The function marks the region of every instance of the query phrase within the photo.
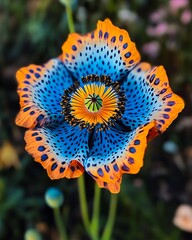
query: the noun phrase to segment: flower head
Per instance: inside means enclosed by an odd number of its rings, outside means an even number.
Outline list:
[[[169,85],[166,73],[163,67],[153,67],[147,63],[139,63],[140,57],[135,45],[131,40],[127,32],[114,26],[108,19],[103,22],[99,21],[96,30],[83,36],[76,33],[70,34],[67,40],[62,47],[63,54],[58,58],[51,60],[43,66],[32,65],[20,69],[17,73],[18,87],[21,109],[16,120],[18,125],[29,128],[25,135],[26,149],[47,171],[51,179],[79,177],[85,171],[95,179],[99,186],[109,189],[113,193],[119,192],[123,173],[137,173],[143,165],[143,158],[146,145],[148,140],[165,131],[184,106],[182,99],[173,93]]]
[[[160,22],[159,24],[154,27],[151,26],[147,28],[147,31],[146,31],[149,36],[154,36],[159,37],[163,36],[168,33],[169,33],[169,30],[170,26],[165,22]]]
[[[186,204],[181,204],[177,209],[173,220],[173,224],[183,231],[192,232],[192,207]]]
[[[180,10],[180,9],[185,8],[189,5],[189,1],[187,0],[169,0],[169,7],[172,12],[175,13]]]
[[[189,24],[192,20],[192,12],[189,10],[187,9],[184,11],[183,12],[181,15],[181,22],[184,24]]]
[[[152,42],[148,42],[143,45],[142,49],[143,53],[144,53],[150,57],[153,58],[157,57],[159,53],[160,49],[160,45],[158,41],[150,41]]]
[[[165,8],[160,8],[150,14],[149,18],[151,22],[156,23],[158,23],[164,21],[165,17],[166,19],[167,13],[167,9]]]

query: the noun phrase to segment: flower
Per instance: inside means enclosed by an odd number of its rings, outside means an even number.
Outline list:
[[[171,12],[175,13],[179,11],[180,9],[185,8],[189,5],[189,1],[187,0],[169,0],[169,7],[171,11]]]
[[[183,231],[192,232],[192,207],[186,204],[181,204],[177,209],[173,220],[173,224]]]
[[[63,203],[64,199],[62,194],[60,190],[58,188],[52,187],[48,189],[45,194],[45,200],[48,206],[52,208],[56,208],[60,207]]]
[[[0,149],[0,170],[7,168],[14,167],[17,169],[21,166],[20,165],[18,154],[16,150],[9,141],[5,141]]]
[[[144,53],[150,57],[152,58],[156,58],[158,55],[160,50],[160,46],[159,42],[155,41],[151,41],[146,43],[142,46],[142,49],[143,53]]]
[[[98,21],[96,30],[85,35],[80,35],[76,33],[70,34],[67,40],[62,47],[62,54],[57,58],[51,60],[42,66],[32,65],[20,69],[16,75],[18,82],[18,91],[21,109],[15,121],[19,125],[30,129],[25,133],[26,149],[47,171],[50,179],[67,178],[75,178],[81,176],[85,170],[91,176],[92,176],[100,187],[107,188],[113,193],[119,192],[123,173],[136,174],[143,165],[143,157],[148,140],[165,131],[184,106],[183,100],[173,93],[169,85],[166,73],[163,67],[153,67],[147,63],[139,63],[140,57],[135,45],[131,40],[127,32],[113,25],[110,20]]]
[[[149,26],[146,31],[146,33],[150,36],[152,36],[161,37],[168,33],[169,33],[169,26],[166,22],[162,22],[160,23],[154,27],[153,26]]]
[[[192,20],[192,12],[191,11],[187,9],[188,10],[183,11],[183,13],[181,15],[181,22],[184,24],[189,24]]]
[[[156,23],[158,23],[164,21],[164,20],[167,16],[168,12],[167,14],[167,9],[165,8],[160,8],[150,14],[149,18],[151,22]]]

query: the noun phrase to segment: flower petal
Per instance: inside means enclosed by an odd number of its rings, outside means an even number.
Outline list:
[[[35,129],[28,130],[25,136],[26,146],[26,150],[34,157],[35,161],[40,162],[43,167],[47,170],[48,174],[51,179],[57,179],[65,177],[68,178],[73,178],[78,177],[82,174],[84,170],[83,165],[84,158],[87,157],[88,147],[88,133],[86,129],[80,131],[78,127],[72,127],[66,123],[61,123],[60,125],[51,127]]]
[[[18,82],[18,93],[20,97],[20,102],[21,110],[17,116],[16,121],[17,125],[29,128],[46,124],[48,125],[53,123],[63,121],[64,117],[61,113],[61,108],[60,103],[62,99],[61,97],[64,90],[68,88],[72,83],[72,79],[69,72],[65,67],[63,63],[58,59],[51,60],[43,66],[34,65],[30,65],[19,70],[16,75]]]
[[[132,70],[128,76],[127,80],[124,82],[123,89],[125,91],[127,100],[125,106],[125,112],[121,120],[124,124],[132,129],[132,130],[143,124],[154,121],[156,126],[150,131],[149,139],[150,139],[161,133],[165,131],[166,129],[172,122],[177,116],[179,112],[183,109],[184,105],[183,101],[180,97],[173,93],[169,85],[167,76],[165,71],[162,66],[156,67],[152,67],[147,63],[140,63]]]
[[[146,140],[149,130],[154,126],[153,122],[144,126],[142,126],[131,132],[117,132],[113,129],[105,131],[107,132],[100,131],[94,134],[93,141],[93,147],[90,149],[89,158],[85,160],[85,169],[96,181],[99,187],[103,187],[109,189],[113,193],[118,193],[120,190],[120,185],[123,172],[124,173],[136,174],[139,171],[143,164],[143,159],[144,153],[146,146]]]
[[[140,61],[140,56],[134,44],[131,40],[128,33],[124,30],[117,27],[113,25],[109,19],[102,22],[98,20],[97,29],[93,32],[83,36],[75,33],[69,35],[67,40],[62,47],[63,53],[62,57],[65,64],[68,69],[72,72],[75,77],[79,80],[83,77],[91,74],[102,75],[109,75],[112,80],[118,80],[122,77],[127,75],[128,71],[129,71]]]

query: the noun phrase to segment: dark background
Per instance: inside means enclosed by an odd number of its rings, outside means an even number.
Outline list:
[[[183,97],[186,107],[166,132],[149,143],[145,157],[145,164],[139,174],[131,176],[127,175],[123,177],[122,189],[119,195],[117,214],[113,234],[113,239],[141,240],[145,239],[158,240],[183,240],[192,239],[192,234],[180,230],[173,225],[174,212],[181,203],[192,205],[192,53],[192,20],[190,16],[192,9],[191,3],[183,0],[172,1],[166,0],[161,1],[137,0],[128,1],[124,0],[72,0],[75,31],[84,33],[95,29],[97,20],[103,20],[108,17],[116,25],[127,30],[142,56],[142,61],[148,61],[153,65],[164,65],[168,75],[173,91]],[[76,180],[63,179],[52,182],[48,177],[45,170],[24,151],[25,144],[23,139],[25,130],[15,125],[15,117],[19,110],[19,101],[16,89],[15,73],[18,69],[31,63],[42,64],[52,58],[58,56],[61,52],[61,46],[67,37],[68,29],[65,7],[58,0],[0,0],[0,7],[0,239],[19,240],[23,238],[25,232],[29,227],[36,228],[42,235],[43,239],[58,239],[51,209],[46,206],[43,195],[49,186],[57,186],[62,190],[65,199],[62,209],[66,227],[71,239],[86,239],[86,234],[82,224],[79,206]],[[107,190],[102,190],[101,219],[101,227],[107,216],[107,210],[110,194]],[[86,184],[89,208],[91,209],[93,198],[93,191],[94,181],[86,175]],[[183,2],[187,5],[177,9],[178,2]]]

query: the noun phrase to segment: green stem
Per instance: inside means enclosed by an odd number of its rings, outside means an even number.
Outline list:
[[[82,174],[82,176],[78,178],[78,187],[80,203],[81,212],[84,225],[86,230],[89,235],[90,233],[90,226],[88,213],[86,197],[85,188],[85,184],[84,177]]]
[[[66,9],[68,24],[70,33],[73,33],[74,31],[74,27],[73,16],[71,6],[71,0],[60,0],[61,3],[65,5]]]
[[[100,202],[101,190],[97,185],[95,182],[94,202],[93,207],[93,213],[91,225],[92,236],[94,236],[94,240],[99,239],[99,218],[100,206]]]
[[[111,194],[110,205],[109,209],[109,213],[106,225],[104,231],[102,235],[101,240],[110,240],[111,238],[111,236],[114,224],[116,213],[117,203],[118,195],[116,194]]]
[[[68,239],[67,236],[66,232],[65,227],[63,224],[59,208],[54,208],[53,210],[54,214],[54,218],[55,220],[56,226],[60,235],[60,240],[66,240]]]

